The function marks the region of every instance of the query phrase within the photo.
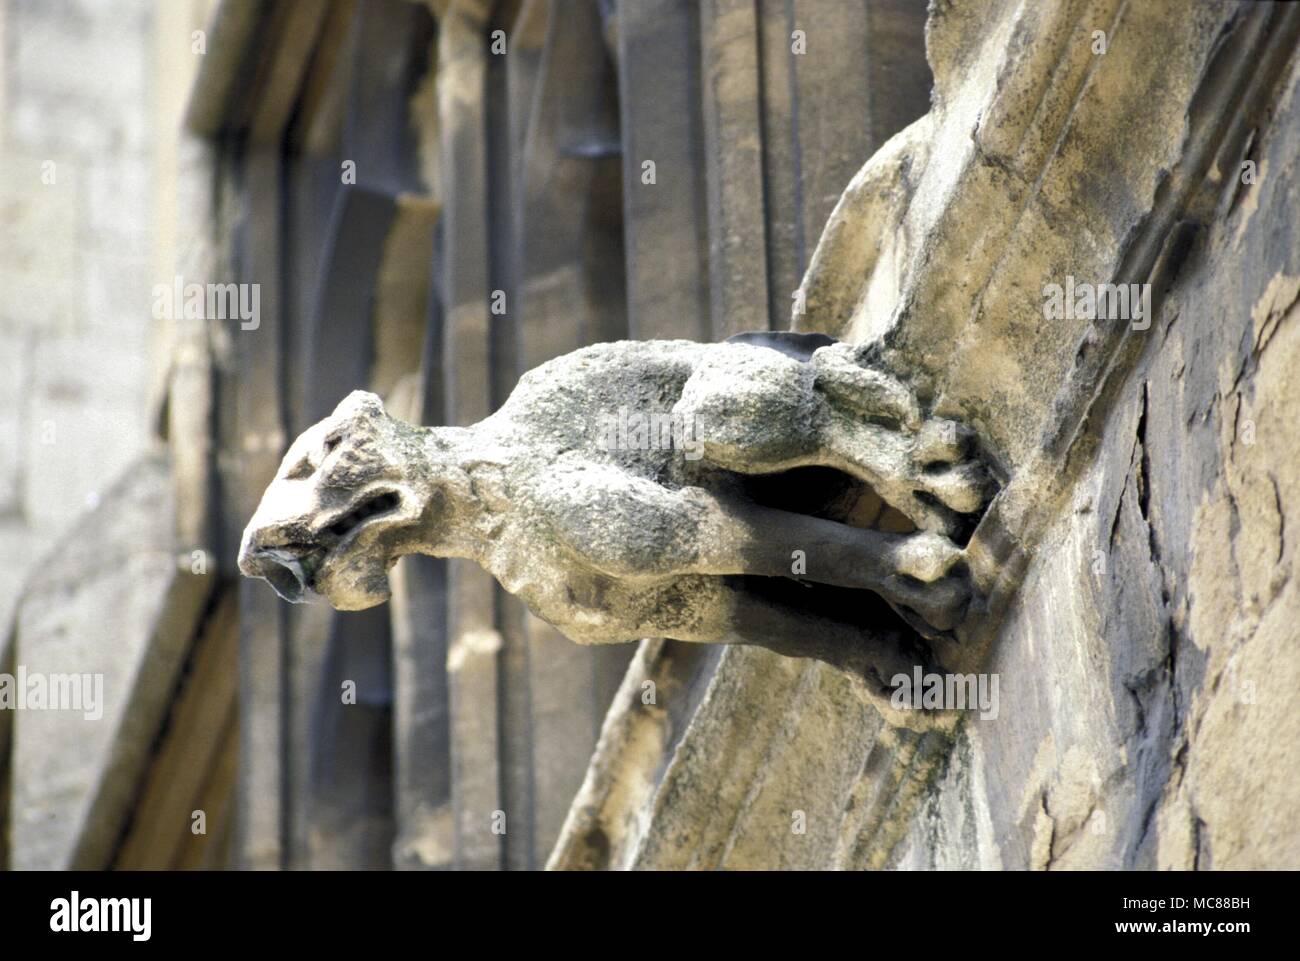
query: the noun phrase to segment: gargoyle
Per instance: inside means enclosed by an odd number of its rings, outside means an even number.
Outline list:
[[[294,442],[243,536],[238,566],[245,575],[267,579],[281,597],[295,602],[316,591],[341,611],[368,608],[389,598],[387,572],[401,555],[416,553],[474,559],[540,616],[577,643],[598,644],[657,637],[699,642],[756,644],[789,656],[814,657],[842,668],[882,695],[892,675],[934,665],[925,639],[946,636],[964,617],[971,590],[959,542],[987,503],[991,480],[972,450],[972,433],[953,422],[925,416],[908,386],[870,365],[870,351],[818,335],[762,333],[715,345],[678,341],[601,343],[555,359],[525,374],[499,411],[472,427],[420,427],[392,419],[375,395],[356,390]],[[891,531],[842,522],[855,496],[893,507]]]

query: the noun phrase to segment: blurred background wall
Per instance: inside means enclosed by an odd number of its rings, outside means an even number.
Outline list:
[[[148,310],[144,310],[159,262],[170,257],[174,219],[175,145],[194,58],[155,46],[157,39],[206,5],[129,0],[119,3],[7,0],[0,7],[0,224],[0,553],[0,618],[8,624],[27,571],[77,516],[95,506],[103,490],[147,446],[167,344]]]

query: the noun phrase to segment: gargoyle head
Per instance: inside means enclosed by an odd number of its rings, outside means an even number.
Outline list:
[[[377,395],[356,390],[339,403],[331,415],[304,432],[290,448],[243,535],[238,562],[242,574],[266,579],[283,599],[300,603],[310,590],[321,594],[339,610],[360,610],[385,602],[390,596],[387,573],[392,564],[416,542],[424,503],[408,476],[409,458],[419,458],[419,429],[390,418]]]

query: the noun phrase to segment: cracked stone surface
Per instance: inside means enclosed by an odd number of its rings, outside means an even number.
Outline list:
[[[292,445],[244,535],[239,566],[294,602],[315,591],[343,611],[370,607],[389,598],[388,571],[402,554],[473,558],[540,616],[578,643],[599,644],[662,637],[691,642],[756,644],[790,656],[816,658],[847,671],[868,694],[884,695],[894,674],[935,666],[926,640],[950,637],[973,601],[960,542],[976,521],[993,487],[968,430],[952,420],[927,416],[906,383],[872,366],[871,352],[824,338],[769,334],[713,346],[684,341],[623,342],[586,347],[529,371],[500,411],[471,428],[417,427],[392,419],[375,395],[355,391]],[[846,492],[877,497],[903,518],[904,531],[841,524],[817,510],[818,484],[843,497]],[[776,477],[784,491],[753,484]]]

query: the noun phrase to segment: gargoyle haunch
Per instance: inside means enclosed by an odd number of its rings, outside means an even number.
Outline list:
[[[881,694],[894,674],[932,665],[924,638],[946,636],[965,616],[971,590],[959,540],[986,505],[992,482],[974,453],[971,432],[951,421],[926,417],[908,386],[871,365],[869,350],[815,335],[761,333],[718,344],[671,341],[601,343],[555,359],[525,374],[499,411],[472,427],[419,427],[390,418],[375,395],[356,390],[294,442],[244,534],[238,561],[243,574],[264,578],[288,601],[317,591],[339,610],[361,610],[389,599],[387,572],[402,554],[473,558],[538,615],[577,643],[594,644],[663,637],[685,641],[756,644],[789,656],[814,657],[843,668]],[[610,430],[611,420],[630,412],[692,430],[691,453],[642,431]],[[866,499],[895,522],[874,527],[844,521]]]

